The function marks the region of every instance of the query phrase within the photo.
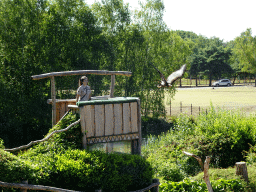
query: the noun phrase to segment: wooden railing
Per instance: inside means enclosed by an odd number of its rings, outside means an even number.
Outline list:
[[[26,181],[22,183],[9,183],[0,181],[0,187],[7,188],[15,188],[20,189],[24,192],[27,192],[27,190],[35,190],[44,191],[61,192],[77,192],[73,190],[64,189],[48,186],[37,185],[27,184],[25,183],[29,183]],[[160,184],[159,179],[153,179],[152,184],[147,187],[146,188],[134,191],[129,191],[132,192],[143,192],[151,190],[151,192],[158,192],[159,190],[159,186]],[[96,192],[102,192],[102,190],[100,189],[96,190],[94,191]]]

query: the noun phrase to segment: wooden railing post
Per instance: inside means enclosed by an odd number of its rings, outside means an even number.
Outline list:
[[[28,184],[28,180],[23,180],[25,181],[21,181],[22,184]],[[20,189],[21,192],[27,192],[27,189]]]
[[[55,124],[56,126],[56,97],[55,84],[55,80],[53,75],[51,78],[51,91],[52,107],[52,128]]]
[[[159,192],[159,185],[157,185],[157,186],[152,188],[151,191],[152,192]],[[153,179],[153,183],[159,183],[159,179]]]
[[[111,75],[111,81],[110,94],[110,98],[113,98],[114,96],[114,91],[115,79],[115,75]]]

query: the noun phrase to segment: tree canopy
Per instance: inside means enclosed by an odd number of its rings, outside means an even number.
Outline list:
[[[181,31],[173,31],[167,28],[163,20],[164,5],[162,0],[148,0],[140,4],[141,8],[133,12],[122,0],[105,0],[89,5],[82,0],[56,0],[52,1],[44,0],[1,0],[0,5],[0,110],[0,134],[8,147],[14,147],[41,138],[48,130],[51,125],[51,106],[46,103],[50,96],[50,80],[32,81],[31,76],[44,73],[71,70],[84,70],[88,69],[99,70],[132,71],[132,77],[116,77],[115,94],[121,96],[135,96],[141,99],[142,115],[147,116],[151,114],[155,117],[165,116],[165,90],[156,88],[159,75],[149,63],[152,63],[166,76],[178,69],[184,64],[188,64],[186,74],[197,76],[200,71],[206,74],[210,77],[219,77],[230,72],[233,60],[229,60],[232,49],[244,70],[255,68],[255,38],[251,38],[250,31],[244,33],[241,38],[236,40],[232,48],[226,45],[217,38],[209,39],[191,32]],[[77,89],[78,77],[56,78],[57,98],[75,98],[73,93]],[[90,75],[89,82],[94,95],[105,94],[110,88],[110,77]],[[168,90],[171,97],[175,89]],[[245,46],[240,42],[246,42]]]

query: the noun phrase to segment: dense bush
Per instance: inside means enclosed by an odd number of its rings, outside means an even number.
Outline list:
[[[54,182],[54,186],[70,189],[79,190],[92,191],[100,188],[104,191],[114,192],[123,191],[127,191],[139,189],[148,186],[151,182],[153,174],[151,166],[147,163],[145,159],[137,155],[119,154],[107,154],[103,152],[98,151],[90,152],[77,150],[73,150],[61,155],[56,156],[58,159],[55,164],[56,168],[56,172],[51,176],[51,181]]]
[[[110,153],[112,154],[106,154],[105,152],[95,151],[80,150],[82,138],[80,133],[82,128],[78,125],[65,132],[58,133],[56,134],[46,142],[39,144],[24,152],[18,155],[19,158],[30,163],[33,169],[33,174],[30,178],[30,183],[58,187],[67,189],[87,191],[92,191],[97,189],[101,189],[105,192],[111,191],[124,191],[135,190],[146,187],[150,184],[153,177],[153,170],[150,164],[145,159],[138,155],[122,154]],[[65,118],[52,129],[49,132],[49,134],[55,130],[66,128],[69,125],[78,119],[77,114],[68,114]]]
[[[184,154],[183,151],[189,152],[199,156],[204,161],[206,156],[211,156],[210,166],[212,167],[225,168],[230,166],[234,166],[236,162],[248,159],[253,163],[255,160],[253,151],[255,148],[251,147],[251,153],[245,153],[249,151],[250,145],[254,146],[256,142],[255,136],[256,126],[256,118],[252,116],[248,117],[245,116],[241,113],[232,111],[232,112],[211,107],[211,109],[197,117],[193,117],[181,114],[175,121],[174,125],[170,130],[158,136],[148,136],[147,142],[142,148],[142,153],[152,165],[155,172],[155,177],[157,177],[167,181],[180,181],[184,178],[195,175],[202,171],[198,163],[195,159]]]
[[[25,161],[20,159],[16,156],[8,152],[6,152],[2,149],[0,149],[0,181],[7,182],[20,182],[23,180],[31,179],[30,178],[33,172],[33,170],[29,163]]]
[[[205,182],[193,181],[186,179],[184,181],[178,182],[170,182],[162,183],[160,186],[160,192],[173,192],[180,191],[199,192],[206,192],[208,191]],[[212,187],[214,192],[223,192],[221,191],[230,192],[228,191],[244,192],[247,190],[246,189],[242,183],[240,181],[232,179],[233,180],[225,180],[221,179],[219,180],[218,180],[211,182]]]

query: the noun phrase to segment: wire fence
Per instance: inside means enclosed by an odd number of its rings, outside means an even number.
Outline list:
[[[209,86],[209,79],[196,79],[190,78],[192,79],[187,78],[187,79],[184,78],[179,81],[178,86],[182,87],[185,86],[185,87],[188,86],[192,87],[195,86],[201,87],[199,86]],[[234,82],[234,85],[254,85],[255,83],[255,79],[252,75],[251,77],[241,78],[230,78],[230,80],[232,83],[233,84]],[[212,84],[213,83],[218,80],[216,79],[217,80],[212,80]]]

